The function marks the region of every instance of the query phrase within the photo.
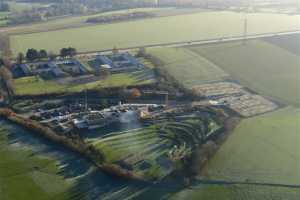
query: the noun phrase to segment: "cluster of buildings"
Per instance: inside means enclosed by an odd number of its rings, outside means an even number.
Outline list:
[[[78,60],[74,59],[70,59],[66,60],[53,61],[45,62],[33,63],[15,64],[12,68],[12,73],[14,78],[17,78],[29,76],[38,75],[45,78],[58,78],[67,76],[71,76],[82,75],[86,73],[86,70]]]
[[[129,117],[128,113],[131,113],[130,117],[133,117],[137,120],[146,118],[153,113],[159,112],[163,110],[164,106],[156,104],[123,104],[119,103],[118,105],[107,108],[101,110],[88,108],[87,105],[80,104],[64,106],[52,109],[47,110],[40,110],[31,117],[39,121],[60,132],[65,133],[70,131],[75,128],[80,130],[83,129],[87,130],[91,130],[104,127],[110,125],[114,123],[123,123],[123,117],[127,118]],[[131,123],[129,119],[128,123]]]
[[[95,65],[94,66],[95,70],[99,70],[102,68],[106,69],[113,73],[134,71],[139,70],[144,68],[144,65],[139,62],[136,58],[127,52],[125,53],[117,53],[109,55],[98,55],[95,60],[97,64]]]
[[[244,117],[249,117],[267,112],[274,111],[277,107],[277,105],[271,101],[259,95],[251,93],[238,84],[230,82],[219,82],[213,83],[205,84],[195,87],[196,92],[201,95],[209,99],[212,104],[217,105],[224,105],[228,107],[239,114]]]
[[[19,78],[29,76],[34,76],[38,75],[43,78],[48,79],[52,79],[66,77],[74,77],[88,74],[89,73],[97,72],[97,74],[101,73],[103,69],[107,70],[112,73],[130,72],[139,70],[144,69],[144,65],[140,63],[138,59],[126,52],[127,53],[115,53],[108,55],[98,55],[92,58],[88,63],[92,69],[92,70],[86,68],[81,62],[74,58],[72,59],[66,59],[50,61],[47,61],[32,63],[14,64],[11,70],[14,78]]]
[[[123,104],[119,103],[119,105],[110,107],[99,111],[95,110],[90,110],[82,113],[74,118],[73,119],[72,121],[75,127],[79,129],[87,129],[91,130],[99,128],[104,127],[113,123],[119,123],[123,120],[120,119],[128,112],[133,112],[136,119],[141,119],[146,118],[151,115],[152,112],[161,111],[164,107],[160,105],[154,104]]]

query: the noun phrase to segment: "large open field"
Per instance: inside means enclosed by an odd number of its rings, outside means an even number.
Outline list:
[[[300,174],[299,168],[300,164],[300,110],[292,107],[288,107],[271,113],[248,119],[244,119],[209,163],[207,169],[207,176],[212,179],[231,180],[258,182],[278,183],[287,184],[299,184]]]
[[[1,156],[0,165],[0,199],[5,200],[43,199],[45,200],[56,199],[64,199],[67,197],[65,193],[71,185],[70,183],[64,180],[63,176],[59,175],[59,170],[57,166],[56,160],[44,156],[36,155],[29,149],[20,145],[18,140],[12,141],[7,138],[11,136],[8,134],[12,129],[22,134],[26,134],[24,130],[14,128],[1,120],[0,123],[0,158]]]
[[[288,51],[300,56],[300,34],[290,34],[292,35],[279,36],[267,38],[266,37],[265,41],[269,42],[282,48],[288,50]]]
[[[208,82],[221,80],[229,76],[221,69],[208,60],[201,56],[188,49],[180,48],[158,48],[156,49],[152,49],[148,52],[157,58],[163,63],[163,67],[174,77],[181,83],[186,87],[190,88],[197,85]]]
[[[167,7],[163,8],[139,8],[124,10],[113,11],[89,15],[75,16],[60,17],[55,19],[50,19],[49,21],[45,21],[31,24],[21,25],[15,27],[11,27],[1,28],[0,32],[11,34],[19,34],[32,33],[50,31],[71,28],[97,25],[95,24],[86,23],[86,20],[89,18],[102,16],[109,15],[126,13],[133,12],[145,12],[150,13],[154,15],[154,17],[161,17],[174,15],[191,14],[189,13],[205,12],[201,9],[193,8],[178,9],[171,7]]]
[[[225,12],[206,12],[165,17],[120,23],[91,26],[78,28],[54,31],[10,36],[12,50],[15,54],[26,51],[29,48],[47,49],[56,52],[63,47],[72,46],[76,48],[80,51],[86,51],[110,49],[114,46],[121,47],[139,46],[149,44],[173,42],[192,40],[207,39],[217,37],[224,37],[228,36],[241,35],[243,31],[244,19],[244,13]],[[300,16],[292,16],[276,14],[248,14],[248,24],[249,34],[292,30],[299,29],[299,23]]]
[[[235,199],[240,200],[279,200],[284,199],[295,200],[299,199],[300,191],[298,188],[279,187],[269,186],[261,186],[249,183],[269,183],[294,184],[299,185],[300,173],[299,174],[300,158],[299,150],[300,144],[300,110],[292,107],[288,107],[272,113],[244,120],[240,124],[209,163],[202,178],[208,178],[214,180],[239,181],[250,184],[243,185],[235,184],[236,185],[208,184],[195,184],[188,189],[183,190],[171,195],[171,199],[187,199],[196,200],[200,199],[229,200]]]
[[[221,68],[228,73],[235,79],[241,82],[241,84],[254,90],[263,95],[269,96],[284,103],[300,106],[300,58],[299,56],[286,50],[285,49],[264,41],[258,40],[248,41],[245,45],[240,42],[223,43],[212,45],[191,47],[190,49],[209,60],[213,63]]]
[[[236,185],[232,186],[216,185],[200,185],[197,187],[192,187],[188,189],[183,190],[173,195],[170,199],[175,200],[180,200],[184,199],[193,200],[205,199],[210,200],[280,200],[284,199],[293,200],[298,200],[300,193],[298,189],[279,187],[258,186]]]

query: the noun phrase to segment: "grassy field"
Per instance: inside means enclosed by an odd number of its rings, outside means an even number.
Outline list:
[[[284,49],[270,43],[259,40],[252,41],[248,41],[245,45],[240,42],[223,43],[219,44],[194,47],[189,48],[200,55],[205,57],[213,63],[221,68],[228,73],[235,79],[241,82],[241,84],[254,90],[263,95],[267,95],[284,103],[300,106],[300,70],[299,66],[300,62],[300,57]]]
[[[13,200],[36,199],[50,200],[54,198],[59,200],[67,197],[65,193],[71,185],[65,181],[63,177],[58,174],[59,172],[56,161],[42,156],[35,155],[29,150],[23,149],[25,148],[12,147],[8,141],[6,131],[6,125],[0,122],[0,156],[1,157],[0,164],[0,200]]]
[[[88,18],[101,16],[106,15],[118,14],[132,12],[149,12],[155,14],[159,16],[163,14],[171,14],[177,10],[178,9],[172,8],[135,8],[137,9],[132,9],[116,11],[106,12],[97,14],[89,15],[75,16],[71,16],[54,19],[48,20],[50,21],[45,21],[38,23],[22,25],[16,27],[12,27],[0,30],[0,32],[5,32],[11,34],[21,34],[38,32],[42,32],[49,31],[78,27],[94,25],[94,24],[85,23]]]
[[[135,72],[131,73],[127,73],[113,74],[103,80],[100,80],[84,84],[61,84],[53,80],[44,80],[40,78],[32,77],[27,77],[16,79],[14,80],[15,86],[15,91],[17,95],[34,95],[45,94],[65,92],[67,93],[78,92],[82,91],[86,89],[98,89],[112,87],[117,87],[133,85],[146,84],[152,83],[156,80],[152,79],[141,79],[141,76],[144,76],[142,72]]]
[[[163,67],[174,77],[181,83],[183,83],[185,87],[191,88],[191,87],[207,82],[221,80],[227,77],[227,75],[224,71],[214,64],[203,57],[193,52],[188,49],[180,48],[160,48],[156,49],[149,49],[148,52],[160,60],[164,65]]]
[[[160,158],[167,161],[171,166],[172,164],[168,158],[167,153],[171,148],[172,143],[168,140],[159,137],[155,126],[148,128],[130,131],[128,132],[95,141],[93,144],[100,150],[104,153],[105,157],[105,162],[110,163],[120,162],[120,161],[128,163],[128,165],[132,167],[134,172],[142,175],[148,178],[160,178],[164,176],[169,173],[172,168],[170,165],[168,170],[165,169],[157,163],[156,159]],[[145,169],[143,165],[147,166]]]
[[[264,40],[280,47],[289,51],[290,52],[300,56],[300,34],[291,34],[293,35],[288,35],[272,37],[264,39]]]
[[[136,129],[114,134],[103,138],[88,139],[95,147],[103,152],[105,156],[105,162],[110,163],[125,163],[130,167],[133,172],[141,175],[148,179],[160,179],[167,175],[175,169],[179,169],[182,164],[180,160],[174,161],[169,156],[169,152],[174,151],[173,158],[183,156],[191,154],[190,153],[201,140],[202,131],[208,131],[204,134],[209,134],[219,129],[221,127],[217,124],[212,119],[208,125],[198,118],[191,117],[181,121],[173,121],[168,118],[165,118],[158,122],[154,122],[155,125],[148,126],[143,128]],[[177,153],[174,145],[178,145],[178,150]]]
[[[244,19],[244,13],[225,12],[206,12],[165,17],[142,20],[120,23],[91,26],[78,28],[38,33],[31,34],[15,35],[10,37],[12,50],[15,55],[19,52],[24,52],[29,48],[45,49],[57,52],[61,47],[72,46],[76,48],[80,51],[87,51],[109,49],[115,46],[120,47],[139,46],[149,44],[173,42],[221,37],[237,35],[241,35],[243,31]],[[266,32],[294,30],[299,28],[299,22],[300,16],[292,16],[276,14],[248,14],[248,26],[249,34],[256,33],[262,33]]]
[[[299,168],[300,164],[300,114],[300,110],[292,107],[288,107],[271,113],[256,117],[243,120],[225,143],[209,163],[206,172],[208,177],[214,179],[247,181],[289,184],[299,184],[300,174]]]
[[[170,200],[180,200],[184,199],[193,200],[205,199],[212,200],[280,200],[284,199],[293,200],[298,200],[300,193],[299,189],[285,188],[276,187],[254,186],[235,185],[233,186],[211,185],[199,185],[198,187],[187,189],[181,191],[171,196]]]

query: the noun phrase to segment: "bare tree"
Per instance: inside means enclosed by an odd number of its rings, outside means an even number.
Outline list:
[[[24,54],[21,52],[19,54],[18,52],[17,58],[17,62],[18,64],[22,64],[25,58]]]
[[[10,71],[5,67],[1,66],[3,67],[0,67],[0,77],[2,81],[2,86],[3,84],[4,88],[6,91],[10,99],[14,94],[14,87],[12,75]]]

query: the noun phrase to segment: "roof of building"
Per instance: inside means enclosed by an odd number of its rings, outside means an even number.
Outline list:
[[[102,67],[100,68],[111,69],[112,68],[111,65],[105,64],[100,66]]]
[[[26,64],[20,64],[19,66],[21,70],[22,70],[24,74],[29,74],[31,71],[28,65]]]

